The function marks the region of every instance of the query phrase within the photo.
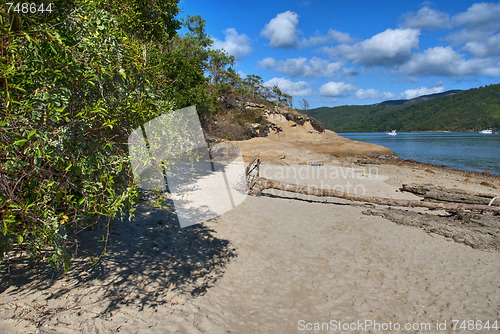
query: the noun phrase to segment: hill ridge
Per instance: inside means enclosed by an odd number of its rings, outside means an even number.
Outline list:
[[[422,96],[399,103],[387,101],[371,105],[358,105],[331,107],[322,107],[309,110],[308,115],[323,123],[326,128],[338,132],[371,132],[388,131],[394,129],[407,132],[416,131],[479,131],[485,129],[500,129],[500,83],[488,86],[459,91],[455,90]]]
[[[387,100],[379,103],[376,105],[399,105],[409,103],[421,102],[438,97],[455,94],[463,91],[464,90],[460,90],[456,89],[457,90],[450,90],[438,93],[429,94],[423,95],[410,99]]]

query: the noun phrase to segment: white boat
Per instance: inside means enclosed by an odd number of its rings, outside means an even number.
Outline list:
[[[387,134],[392,136],[396,136],[397,134],[396,130],[392,130],[392,131],[387,133]]]
[[[486,130],[479,131],[479,133],[484,134],[491,134],[493,133],[491,129],[484,129]]]

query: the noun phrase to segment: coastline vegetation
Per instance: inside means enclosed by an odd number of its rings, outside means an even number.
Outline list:
[[[48,262],[68,270],[73,233],[95,225],[103,218],[125,217],[133,212],[138,195],[129,164],[127,138],[133,130],[161,114],[195,104],[207,134],[229,139],[243,139],[252,136],[249,124],[262,122],[261,112],[245,108],[247,103],[291,104],[291,98],[276,87],[272,89],[263,86],[261,77],[253,75],[242,78],[231,68],[235,59],[223,51],[211,48],[212,40],[204,31],[205,21],[199,16],[179,17],[179,1],[111,0],[54,0],[50,11],[28,13],[2,8],[0,14],[0,199],[1,232],[0,237],[0,260],[14,248],[42,262]]]

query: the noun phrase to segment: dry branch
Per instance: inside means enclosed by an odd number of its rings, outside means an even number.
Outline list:
[[[260,164],[261,162],[259,158],[260,154],[256,155],[258,156],[255,156],[246,168],[246,176],[247,182],[249,189],[252,189],[256,180],[259,178],[260,170]]]

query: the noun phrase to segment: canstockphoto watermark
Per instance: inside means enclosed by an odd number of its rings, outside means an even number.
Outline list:
[[[497,332],[500,328],[500,319],[460,319],[442,320],[438,320],[430,322],[419,322],[415,321],[411,322],[383,322],[371,319],[351,321],[342,321],[335,319],[327,322],[308,322],[304,320],[298,320],[297,327],[299,331],[336,331],[349,332],[347,331],[364,332],[380,331],[387,332],[395,331],[424,332],[437,332],[444,331],[448,332],[461,331],[466,331]]]
[[[297,326],[298,330],[303,331],[354,331],[358,332],[363,331],[419,331],[421,332],[434,330],[433,324],[428,322],[409,322],[403,323],[388,321],[390,322],[382,322],[370,319],[364,320],[348,321],[332,320],[325,322],[308,322],[304,320],[299,320]]]
[[[234,145],[224,143],[208,146],[202,131],[201,125],[195,107],[191,106],[158,117],[134,130],[128,139],[129,155],[135,182],[140,189],[166,192],[170,193],[180,225],[184,227],[208,220],[224,213],[234,208],[246,198],[248,191],[245,179],[245,166],[239,149]]]

